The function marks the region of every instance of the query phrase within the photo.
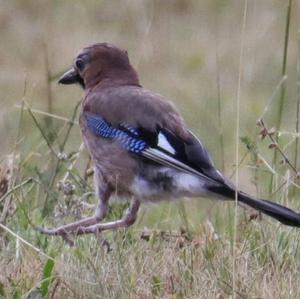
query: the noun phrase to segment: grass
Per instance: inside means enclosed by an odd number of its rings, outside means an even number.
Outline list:
[[[77,50],[93,41],[111,41],[128,49],[134,65],[137,65],[145,86],[173,98],[189,125],[208,147],[217,165],[230,177],[238,163],[240,188],[259,197],[269,198],[299,210],[298,139],[299,89],[299,71],[294,68],[300,60],[298,44],[297,3],[248,1],[244,35],[243,69],[239,71],[238,61],[242,28],[236,25],[237,20],[242,20],[244,1],[181,1],[167,2],[127,1],[123,7],[119,2],[75,1],[73,8],[68,1],[40,3],[28,0],[23,3],[13,0],[3,3],[6,10],[2,12],[2,67],[0,71],[1,102],[2,106],[0,184],[0,298],[245,298],[300,298],[300,264],[299,231],[279,224],[275,221],[240,207],[236,217],[233,203],[210,201],[199,199],[174,203],[167,202],[143,206],[136,224],[129,229],[75,238],[73,248],[60,238],[42,236],[35,230],[35,226],[56,226],[92,214],[97,200],[94,194],[89,158],[82,146],[77,120],[81,90],[74,88],[58,87],[55,82],[57,78],[70,63]],[[128,205],[126,201],[113,201],[107,219],[119,219]],[[238,80],[238,72],[241,77],[240,122],[237,129],[234,98]],[[285,90],[279,131],[274,128],[278,121],[278,112],[283,86]],[[236,144],[234,129],[239,130],[240,143]],[[238,145],[239,158],[235,163],[234,146]],[[272,165],[273,155],[276,151],[279,163]],[[282,67],[282,48],[285,52],[284,73]],[[267,186],[272,177],[274,182],[270,191]]]

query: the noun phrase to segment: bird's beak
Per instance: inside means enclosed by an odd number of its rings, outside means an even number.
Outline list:
[[[73,68],[72,68],[66,72],[62,75],[58,81],[58,83],[63,84],[71,84],[80,83],[82,80],[80,76],[77,71]]]

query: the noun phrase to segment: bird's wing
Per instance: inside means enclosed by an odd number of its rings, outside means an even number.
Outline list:
[[[187,128],[183,120],[172,103],[159,95],[143,88],[132,86],[119,86],[99,91],[96,90],[86,96],[84,107],[84,114],[87,117],[90,129],[97,135],[101,133],[95,128],[101,124],[108,127],[110,132],[122,135],[114,138],[125,138],[128,146],[135,146],[139,149],[128,148],[128,150],[145,158],[149,160],[185,171],[189,173],[206,177],[216,182],[230,184],[214,166],[212,161],[206,149],[200,141]],[[101,136],[107,139],[107,136]]]
[[[123,122],[113,126],[105,119],[97,114],[86,112],[85,116],[88,128],[96,135],[100,137],[119,141],[121,146],[129,152],[159,164],[177,169],[181,171],[202,177],[213,182],[224,183],[224,177],[215,169],[206,149],[196,137],[190,132],[187,133],[188,138],[183,139],[182,137],[176,135],[168,129],[157,126],[155,130],[149,130],[142,126],[133,127]]]

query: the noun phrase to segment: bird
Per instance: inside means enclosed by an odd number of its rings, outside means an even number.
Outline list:
[[[127,51],[109,43],[96,43],[82,49],[73,61],[73,66],[61,76],[58,82],[62,84],[79,84],[84,91],[84,95],[79,120],[83,141],[93,161],[95,192],[99,200],[94,215],[75,222],[57,227],[39,229],[44,234],[65,236],[69,234],[75,235],[94,234],[123,227],[128,227],[135,222],[141,204],[147,202],[159,202],[163,200],[173,200],[177,198],[195,198],[206,197],[235,201],[255,209],[277,220],[283,224],[294,227],[300,227],[300,214],[288,208],[270,200],[255,198],[237,189],[229,179],[216,169],[206,147],[202,143],[189,129],[173,103],[164,97],[141,86],[137,72],[130,63]],[[115,194],[119,197],[129,198],[130,206],[121,219],[113,221],[103,222],[108,212],[109,200]]]

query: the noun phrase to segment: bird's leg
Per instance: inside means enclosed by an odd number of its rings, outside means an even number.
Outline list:
[[[112,190],[108,188],[104,191],[99,193],[99,203],[96,209],[95,214],[94,216],[85,218],[75,222],[54,228],[37,228],[38,231],[44,234],[53,235],[61,235],[63,236],[69,234],[77,234],[80,228],[88,226],[89,227],[97,223],[98,223],[104,219],[107,213],[108,209],[108,201],[111,194]]]
[[[133,224],[135,221],[137,217],[137,213],[139,209],[140,203],[140,201],[136,199],[135,198],[133,202],[125,214],[122,219],[114,221],[104,223],[100,223],[89,226],[83,227],[79,227],[77,231],[76,232],[77,235],[93,233],[97,233],[106,230],[117,229],[123,227],[127,227]]]

